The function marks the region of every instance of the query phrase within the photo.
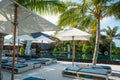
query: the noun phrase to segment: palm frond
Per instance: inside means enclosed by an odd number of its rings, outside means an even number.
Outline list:
[[[63,12],[64,11],[66,7],[65,8],[64,2],[57,0],[24,0],[20,1],[22,0],[17,0],[18,4],[19,3],[30,10],[34,12],[36,12],[40,14],[52,14],[60,12]]]
[[[118,19],[120,19],[120,0],[116,0],[116,2],[111,5],[109,11],[108,9],[108,14],[109,16],[113,15]]]

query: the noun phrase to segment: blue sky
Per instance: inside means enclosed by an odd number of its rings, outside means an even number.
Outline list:
[[[114,27],[117,26],[119,27],[118,33],[120,33],[120,20],[117,20],[113,17],[108,17],[104,18],[101,22],[101,29],[106,28],[106,26]],[[115,42],[117,47],[120,47],[120,40],[114,39],[113,41]]]

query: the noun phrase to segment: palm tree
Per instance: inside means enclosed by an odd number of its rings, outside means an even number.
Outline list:
[[[116,26],[112,28],[109,26],[107,26],[107,29],[102,29],[101,31],[106,33],[106,36],[109,41],[110,45],[110,58],[112,61],[112,49],[113,39],[120,39],[120,33],[117,33],[118,29],[118,26]]]
[[[22,5],[30,10],[34,12],[36,12],[40,14],[46,14],[50,13],[51,14],[56,13],[60,13],[58,12],[64,11],[65,7],[64,8],[64,3],[58,0],[22,0],[24,1],[18,0],[13,0],[15,1]],[[3,40],[4,42],[3,38],[4,39],[3,35],[4,36],[1,32],[0,34],[0,64],[1,62],[2,54]],[[0,80],[2,80],[1,75],[1,64],[0,65]]]
[[[87,29],[95,27],[96,31],[95,34],[96,32],[96,39],[94,51],[93,59],[92,63],[95,64],[97,63],[97,59],[99,48],[100,31],[100,20],[104,18],[105,16],[109,16],[106,14],[108,14],[112,1],[113,0],[82,0],[81,4],[76,3],[72,3],[72,1],[70,5],[70,1],[67,9],[67,10],[61,14],[58,24],[58,25],[62,26],[66,26],[69,25],[74,27],[75,26],[80,27],[78,28],[84,27],[82,28],[87,28]]]

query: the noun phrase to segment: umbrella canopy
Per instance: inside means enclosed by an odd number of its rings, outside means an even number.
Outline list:
[[[61,31],[57,34],[54,36],[63,41],[68,40],[68,41],[71,40],[73,41],[73,45],[72,54],[73,54],[72,61],[72,66],[74,66],[75,50],[75,40],[89,40],[89,39],[91,36],[92,35],[85,32],[75,28],[71,28],[71,27],[68,29],[64,29],[66,30]]]
[[[31,42],[35,43],[50,43],[54,42],[54,41],[47,37],[43,35],[40,36],[36,38],[34,38],[36,39]]]
[[[17,3],[13,0],[0,0],[0,33],[6,33],[8,34],[13,33],[14,35],[13,50],[12,68],[12,75],[11,80],[14,80],[14,65],[15,57],[14,59],[15,55],[15,49],[16,35],[18,32],[19,36],[21,34],[28,34],[36,32],[45,31],[55,31],[60,29],[55,25],[51,23],[43,18],[31,12],[25,8],[21,6],[21,5]]]
[[[69,40],[67,41],[72,40],[73,40],[72,35],[74,38],[74,40],[89,40],[89,39],[91,36],[91,34],[85,32],[75,28],[71,28],[71,27],[67,29],[66,29],[62,31],[61,31],[56,35],[54,36],[63,41]]]
[[[40,16],[37,15],[33,13],[17,3],[12,0],[1,0],[0,3],[0,31],[1,33],[5,33],[9,34],[13,32],[14,16],[14,11],[15,7],[14,4],[15,4],[19,5],[17,7],[17,30],[19,34],[27,34],[35,32],[46,31],[55,31],[60,29],[60,28],[48,21]]]

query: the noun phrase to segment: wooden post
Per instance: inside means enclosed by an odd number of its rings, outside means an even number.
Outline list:
[[[2,54],[4,41],[4,34],[2,33],[0,33],[0,80],[2,80],[2,74],[1,69],[2,71],[1,67],[2,59]]]
[[[73,47],[72,50],[72,66],[74,66],[74,62],[75,54],[75,45],[74,36],[72,36]]]
[[[12,69],[11,80],[14,80],[14,70],[15,58],[15,54],[16,44],[15,46],[16,42],[16,34],[17,22],[17,11],[18,5],[16,4],[14,4],[15,8],[14,13],[14,24],[13,22],[14,28],[14,34],[13,35],[14,39],[13,43],[13,47],[12,60]]]

